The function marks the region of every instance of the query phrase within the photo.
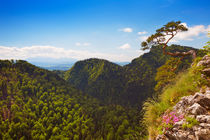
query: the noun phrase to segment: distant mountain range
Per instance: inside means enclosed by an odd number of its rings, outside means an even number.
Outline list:
[[[31,58],[27,59],[28,63],[29,61],[30,63],[42,68],[49,70],[67,70],[72,67],[77,60],[73,59],[57,59],[49,58],[42,57],[38,58]]]
[[[29,61],[30,63],[42,68],[49,70],[60,70],[65,71],[70,69],[77,61],[78,60],[72,59],[57,59],[49,58],[51,59],[47,58],[33,58],[27,59],[28,63]],[[123,66],[127,64],[129,64],[129,62],[113,62],[121,66]]]
[[[75,63],[71,63],[69,64],[62,64],[52,65],[40,66],[42,68],[49,70],[60,70],[65,71],[71,68],[74,64]],[[36,65],[38,66],[40,65]]]

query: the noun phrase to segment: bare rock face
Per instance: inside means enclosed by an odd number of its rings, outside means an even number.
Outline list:
[[[197,118],[195,119],[201,123],[205,123],[210,124],[210,115],[197,115],[196,117]]]
[[[210,95],[209,97],[210,94],[206,93],[208,94],[204,94],[197,92],[199,93],[196,93],[193,97],[193,99],[191,103],[196,103],[200,104],[200,105],[208,110],[210,109],[209,107],[210,105]]]
[[[207,79],[208,83],[209,81],[209,87],[210,85],[210,56],[207,55],[203,57],[201,61],[197,64],[197,66],[201,66],[205,68],[202,70],[203,75],[202,73],[201,77]]]
[[[197,66],[201,66],[210,67],[210,56],[206,55],[202,58],[202,59],[197,65]]]
[[[200,129],[202,130],[198,131],[195,132],[196,140],[209,140],[210,138],[210,129]]]
[[[195,103],[187,109],[190,114],[197,115],[204,114],[208,111],[200,105],[201,104]]]

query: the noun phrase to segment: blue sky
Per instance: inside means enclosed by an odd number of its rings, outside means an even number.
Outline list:
[[[143,53],[140,49],[140,43],[148,36],[155,32],[155,30],[170,21],[181,20],[190,30],[186,33],[181,34],[171,43],[201,48],[209,39],[206,35],[208,30],[210,30],[210,0],[0,0],[0,59],[41,59],[74,59],[79,60],[94,57],[107,59],[111,61],[130,61]]]

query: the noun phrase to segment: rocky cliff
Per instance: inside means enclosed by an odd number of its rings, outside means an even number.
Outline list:
[[[199,67],[203,67],[203,71],[202,69],[203,74],[201,76],[207,80],[208,82],[206,87],[202,87],[198,93],[197,91],[194,95],[186,96],[182,97],[180,101],[173,107],[172,111],[168,112],[166,111],[164,115],[163,116],[165,123],[167,126],[164,131],[162,135],[158,135],[155,140],[210,140],[210,85],[210,56],[207,55],[203,57],[203,59],[196,65]]]

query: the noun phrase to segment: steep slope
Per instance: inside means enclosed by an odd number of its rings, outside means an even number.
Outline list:
[[[82,61],[77,62],[71,69],[66,72],[65,76],[65,80],[72,84],[76,87],[87,93],[104,101],[107,103],[114,103],[128,105],[138,105],[148,97],[154,93],[155,79],[157,68],[164,64],[170,57],[163,55],[161,46],[152,47],[152,48],[149,52],[135,59],[129,64],[122,67],[105,60],[95,59],[90,59]],[[175,45],[171,45],[173,46],[168,47],[168,51],[174,52],[175,51],[183,51],[192,49],[193,48]],[[185,62],[179,66],[178,70],[186,69],[190,65],[191,60],[190,56],[183,61]]]
[[[202,87],[199,92],[193,93],[194,95],[185,96],[181,98],[179,102],[174,106],[173,107],[172,111],[174,116],[179,116],[183,116],[182,118],[178,118],[178,117],[176,121],[169,121],[171,124],[171,128],[168,129],[163,131],[162,135],[158,135],[157,140],[173,139],[176,140],[182,139],[197,140],[209,140],[210,138],[210,113],[209,115],[210,109],[210,56],[207,55],[203,57],[203,59],[197,64],[196,68],[197,67],[203,66],[201,68],[202,76],[202,80],[206,80],[206,84],[207,85],[203,84]],[[165,111],[164,116],[168,117],[166,112]],[[198,81],[193,81],[196,82]]]
[[[126,139],[134,139],[134,137],[141,137],[139,133],[142,129],[139,125],[140,114],[138,111],[131,108],[126,108],[118,105],[116,106],[106,106],[102,104],[97,100],[86,95],[78,90],[54,73],[37,67],[21,60],[16,61],[0,60],[0,139],[28,139],[32,140],[57,139],[91,140],[98,139],[117,139],[121,140]]]
[[[157,98],[149,99],[144,103],[144,108],[143,108],[145,112],[144,117],[144,121],[147,127],[149,134],[149,139],[154,140],[178,140],[182,139],[197,140],[201,139],[204,140],[208,140],[210,132],[209,129],[210,118],[209,114],[210,104],[209,105],[210,98],[209,94],[210,90],[210,62],[210,58],[207,54],[202,60],[199,57],[194,61],[192,66],[186,71],[180,74],[174,78],[172,83],[166,86],[162,92]]]

